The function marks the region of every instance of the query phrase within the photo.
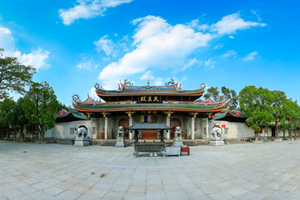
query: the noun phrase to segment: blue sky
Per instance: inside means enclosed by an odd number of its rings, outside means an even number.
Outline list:
[[[34,81],[47,81],[54,89],[59,101],[67,105],[71,105],[72,95],[77,93],[84,101],[87,97],[87,93],[94,97],[93,86],[97,82],[106,89],[115,89],[120,79],[128,79],[136,85],[146,85],[148,78],[151,85],[163,85],[171,78],[179,81],[184,89],[195,89],[202,83],[206,83],[207,87],[225,86],[238,92],[245,86],[250,85],[284,91],[288,98],[300,101],[300,81],[299,77],[300,71],[299,40],[300,30],[298,9],[300,5],[299,1],[233,1],[167,0],[163,1],[151,0],[87,0],[43,1],[33,0],[29,1],[11,0],[0,2],[0,47],[5,48],[5,55],[18,57],[21,62],[35,67],[39,70],[34,76]]]

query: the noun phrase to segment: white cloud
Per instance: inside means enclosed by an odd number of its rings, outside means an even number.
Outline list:
[[[129,3],[133,1],[134,0],[77,0],[77,4],[73,7],[68,9],[60,9],[59,12],[61,18],[62,18],[63,22],[65,25],[69,25],[73,23],[74,21],[82,18],[85,19],[93,18],[99,16],[103,16],[103,14],[107,9],[108,8],[117,6],[125,3]]]
[[[5,50],[5,52],[10,52],[14,50],[15,48],[15,41],[12,35],[11,36],[11,32],[8,28],[0,27],[0,48],[4,48]]]
[[[106,35],[102,37],[97,41],[94,41],[94,45],[95,45],[98,52],[101,52],[99,51],[103,50],[107,56],[111,55],[111,54],[113,51],[113,41],[109,39],[107,39],[108,35]]]
[[[163,78],[157,77],[154,82],[154,85],[157,86],[162,86],[163,84],[162,79],[163,81]]]
[[[198,63],[200,63],[199,60],[198,60],[195,58],[191,59],[190,59],[187,64],[186,63],[182,69],[182,71],[183,71]]]
[[[137,19],[131,22],[138,26],[133,37],[134,41],[134,45],[136,45],[136,49],[124,55],[118,62],[114,62],[106,66],[99,75],[99,79],[103,81],[105,87],[111,87],[110,81],[114,80],[114,82],[120,78],[128,77],[130,75],[143,72],[150,67],[158,67],[163,68],[183,66],[186,60],[187,56],[191,54],[196,49],[200,47],[206,46],[209,41],[215,37],[215,36],[209,33],[205,34],[199,32],[195,32],[193,29],[186,25],[180,24],[173,26],[169,24],[162,18],[153,16],[148,16],[146,17]]]
[[[243,20],[238,13],[222,17],[224,18],[218,22],[209,26],[205,24],[203,25],[199,24],[199,20],[193,20],[192,22],[184,24],[170,25],[167,21],[160,17],[152,16],[148,16],[131,21],[133,25],[137,26],[134,33],[132,46],[134,49],[126,54],[117,61],[109,64],[99,73],[99,78],[106,89],[114,88],[120,78],[123,79],[138,73],[142,73],[152,68],[156,67],[162,69],[172,68],[176,71],[179,67],[179,70],[186,69],[196,63],[196,59],[189,60],[189,58],[198,48],[207,46],[210,41],[215,38],[219,38],[226,34],[233,34],[238,30],[246,29],[255,26],[265,26],[267,24],[248,21]],[[209,59],[205,61],[205,67],[214,68],[215,61]],[[224,45],[219,45],[214,48],[220,48]]]
[[[237,54],[236,51],[232,50],[228,50],[226,53],[219,57],[222,58],[226,58],[231,56],[235,56]]]
[[[32,66],[38,70],[43,69],[47,69],[51,66],[47,62],[50,52],[48,51],[42,50],[41,48],[33,49],[28,54],[20,52],[19,50],[15,49],[15,40],[10,29],[2,27],[0,27],[0,47],[5,49],[4,50],[4,56],[8,56],[17,57],[21,64],[28,65]]]
[[[3,34],[1,33],[6,34],[11,34],[11,31],[7,28],[0,27],[0,34]]]
[[[204,65],[210,68],[214,68],[215,67],[214,63],[215,65],[215,61],[214,61],[210,59],[209,59],[205,61],[204,60]]]
[[[253,52],[248,54],[246,57],[242,58],[243,61],[246,61],[253,60],[256,55],[258,55],[258,52],[256,51]]]
[[[96,91],[95,87],[92,87],[90,90],[89,96],[95,100],[98,100],[99,98],[97,94],[96,95]]]
[[[140,79],[143,80],[149,80],[154,79],[154,76],[153,76],[151,71],[146,71],[142,76]]]
[[[93,68],[97,68],[99,66],[95,64],[94,65],[94,61],[93,59],[87,60],[85,56],[79,64],[78,63],[76,67],[80,69],[82,69],[89,70]]]
[[[261,22],[261,19],[258,13],[256,12],[258,11],[251,10],[252,13],[257,16],[259,22],[260,20]]]
[[[234,39],[234,36],[230,35],[229,37],[230,39]]]
[[[48,51],[43,51],[42,49],[38,48],[39,49],[34,49],[28,54],[23,53],[23,54],[19,51],[17,50],[15,51],[13,56],[18,58],[21,64],[28,65],[32,66],[37,69],[37,71],[41,69],[48,69],[50,66],[51,65],[46,62],[49,57],[50,52]]]
[[[237,30],[241,30],[256,26],[266,26],[266,24],[264,23],[253,22],[249,21],[245,21],[241,18],[240,17],[239,13],[234,13],[236,14],[233,14],[223,17],[222,20],[211,26],[211,30],[216,32],[221,35],[226,34],[231,34],[236,33]]]
[[[224,44],[218,43],[220,44],[215,45],[214,48],[215,49],[223,48]]]
[[[207,24],[200,24],[200,23],[199,19],[194,19],[196,20],[193,20],[189,23],[186,24],[192,28],[194,28],[199,31],[204,31],[209,29],[211,27]]]

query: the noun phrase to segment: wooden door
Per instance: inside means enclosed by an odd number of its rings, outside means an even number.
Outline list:
[[[127,139],[129,138],[129,134],[128,133],[127,128],[129,125],[128,119],[124,118],[119,121],[119,126],[123,126],[124,130],[124,134],[126,140]]]
[[[143,139],[153,139],[153,140],[157,138],[157,130],[142,130],[142,135]]]
[[[170,122],[170,126],[172,129],[170,137],[172,139],[174,139],[175,134],[175,130],[177,126],[180,126],[181,128],[181,123],[179,119],[175,118],[173,118]]]

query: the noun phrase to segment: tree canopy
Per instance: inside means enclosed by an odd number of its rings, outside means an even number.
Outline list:
[[[45,131],[53,128],[55,124],[56,114],[59,104],[52,88],[46,81],[41,83],[32,83],[31,87],[27,94],[25,95],[24,100],[22,106],[26,114],[26,118],[32,123],[35,124],[36,129],[40,134],[40,140],[44,140]]]
[[[220,100],[220,94],[219,96],[220,90],[219,92],[218,87],[211,87],[207,89],[207,93],[203,96],[206,98],[211,98],[214,102],[215,100],[215,102]]]
[[[24,98],[19,98],[18,100],[13,107],[12,112],[8,113],[7,117],[10,124],[10,125],[16,129],[17,127],[21,129],[20,130],[19,141],[24,141],[24,135],[23,130],[24,132],[24,127],[29,124],[29,122],[25,115],[25,112],[23,108],[22,107],[23,101],[24,103]]]
[[[5,127],[6,130],[10,124],[9,118],[8,118],[10,114],[13,110],[15,103],[12,99],[8,98],[0,102],[0,125],[1,127]],[[9,138],[9,136],[8,132],[4,133],[7,134],[7,138]]]
[[[224,86],[221,89],[222,93],[228,98],[226,103],[224,107],[225,108],[229,108],[229,110],[235,110],[237,108],[238,102],[238,97],[235,91],[229,89]]]
[[[283,128],[283,129],[288,131],[290,139],[291,139],[291,131],[296,129],[296,127],[299,127],[300,115],[300,109],[296,101],[295,102],[290,99],[287,99],[283,105],[282,108],[282,114],[283,118],[280,120],[280,124]]]
[[[258,140],[258,133],[260,129],[260,126],[264,124],[268,124],[273,120],[273,116],[271,112],[272,97],[272,93],[267,89],[261,88],[257,88],[254,86],[247,86],[241,90],[239,94],[239,103],[241,110],[244,114],[248,116],[247,120],[247,124],[255,131],[255,139]]]
[[[30,84],[32,79],[33,73],[35,73],[35,69],[33,67],[20,64],[17,58],[13,57],[3,57],[2,55],[3,49],[0,49],[0,100],[8,97],[9,95],[8,91],[14,91],[24,95],[25,91],[25,86],[29,85]]]
[[[272,91],[271,90],[272,96],[272,102],[273,100],[272,107],[272,113],[274,118],[275,126],[275,138],[278,138],[278,123],[280,123],[280,119],[284,117],[285,113],[283,113],[283,106],[286,102],[286,96],[284,92],[276,90]]]

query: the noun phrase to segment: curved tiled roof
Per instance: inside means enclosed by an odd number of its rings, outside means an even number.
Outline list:
[[[242,114],[240,111],[236,110],[229,112],[215,116],[213,119],[214,120],[223,120],[228,121],[226,120],[235,121],[244,122],[247,118],[247,116]]]
[[[211,104],[200,103],[188,102],[172,102],[154,103],[156,104],[150,103],[125,102],[103,103],[91,104],[87,104],[83,102],[74,101],[74,105],[77,110],[83,112],[106,112],[129,111],[139,111],[144,110],[167,111],[173,111],[196,112],[218,112],[222,110],[225,103],[225,101]]]

